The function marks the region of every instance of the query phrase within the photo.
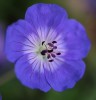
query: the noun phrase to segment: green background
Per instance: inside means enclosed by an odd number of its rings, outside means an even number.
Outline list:
[[[69,17],[69,18],[73,18],[76,19],[82,23],[85,27],[87,32],[92,44],[91,49],[88,55],[84,60],[86,64],[86,71],[84,77],[76,84],[74,88],[61,92],[57,92],[53,90],[48,91],[50,92],[45,93],[39,90],[33,90],[26,87],[21,84],[17,79],[14,72],[14,66],[12,63],[8,62],[5,56],[4,57],[2,62],[0,62],[0,93],[2,96],[3,100],[96,100],[96,59],[96,18],[95,12],[93,10],[92,6],[88,1],[90,0],[0,0],[0,24],[2,25],[3,29],[3,35],[5,39],[6,34],[6,30],[7,26],[11,24],[19,19],[23,19],[25,15],[26,9],[33,4],[42,2],[43,3],[54,3],[59,5],[63,7],[67,10]],[[96,9],[95,10],[96,12]]]

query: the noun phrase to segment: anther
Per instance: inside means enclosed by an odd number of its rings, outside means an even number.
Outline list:
[[[40,52],[42,53],[40,54],[45,55],[47,52],[47,50],[44,50]]]
[[[52,47],[53,47],[53,44],[52,43],[48,43],[49,46]]]
[[[57,55],[61,55],[61,53],[56,53]]]
[[[52,59],[50,60],[49,61],[49,62],[53,62],[55,60]]]
[[[48,53],[54,52],[53,51],[53,49],[49,50],[48,49]]]
[[[55,41],[52,42],[53,44],[58,42]]]
[[[49,53],[47,56],[48,59],[51,57]]]
[[[42,43],[42,46],[45,42],[44,40]]]
[[[54,59],[56,57],[55,54],[51,54],[51,55]]]

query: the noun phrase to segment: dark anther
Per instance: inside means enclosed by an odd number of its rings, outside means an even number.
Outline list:
[[[52,60],[49,60],[49,62],[53,62],[55,60],[50,59]]]
[[[48,54],[49,53],[53,52],[53,48],[52,50],[48,50]]]
[[[52,42],[53,44],[58,42],[55,41]]]
[[[45,42],[44,40],[42,43],[42,46]]]
[[[51,55],[54,59],[56,57],[55,54],[51,54]]]
[[[61,53],[56,53],[57,55],[61,55]]]
[[[47,56],[48,59],[51,57],[49,53]]]
[[[40,54],[45,55],[47,52],[47,50],[44,50],[40,52],[42,53]]]
[[[52,47],[53,47],[53,44],[52,43],[48,43],[49,46]]]

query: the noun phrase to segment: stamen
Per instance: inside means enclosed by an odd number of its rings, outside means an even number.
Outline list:
[[[46,54],[47,56],[47,58],[49,62],[53,62],[55,57],[57,56],[55,55],[61,55],[61,53],[59,52],[57,52],[53,49],[57,49],[57,46],[53,46],[55,45],[53,44],[58,42],[54,41],[51,43],[45,44],[45,41],[43,41],[42,44],[43,45],[46,47],[44,51],[43,49],[41,52],[41,55],[45,56]],[[51,59],[52,56],[53,59]]]
[[[49,53],[47,56],[48,59],[51,57]]]
[[[41,53],[43,55],[45,55],[47,52],[47,50],[42,50]]]
[[[51,55],[54,59],[56,57],[55,54],[51,54]]]
[[[53,62],[55,60],[52,59],[50,60],[49,61],[49,62]]]
[[[48,54],[49,53],[53,52],[53,48],[52,50],[48,50]]]
[[[42,46],[45,42],[44,40],[42,43]]]
[[[56,53],[57,55],[61,55],[61,53]]]
[[[58,42],[55,41],[52,42],[53,44]]]
[[[55,46],[51,43],[49,43],[47,44],[51,47]]]

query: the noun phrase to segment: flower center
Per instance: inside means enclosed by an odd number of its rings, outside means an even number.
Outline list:
[[[45,49],[41,51],[41,55],[44,56],[46,56],[49,62],[53,62],[54,61],[54,57],[55,58],[60,55],[61,55],[61,53],[57,51],[57,46],[55,45],[57,42],[58,41],[53,41],[50,43],[46,44],[44,40],[42,43],[42,46],[46,47],[44,48]]]

